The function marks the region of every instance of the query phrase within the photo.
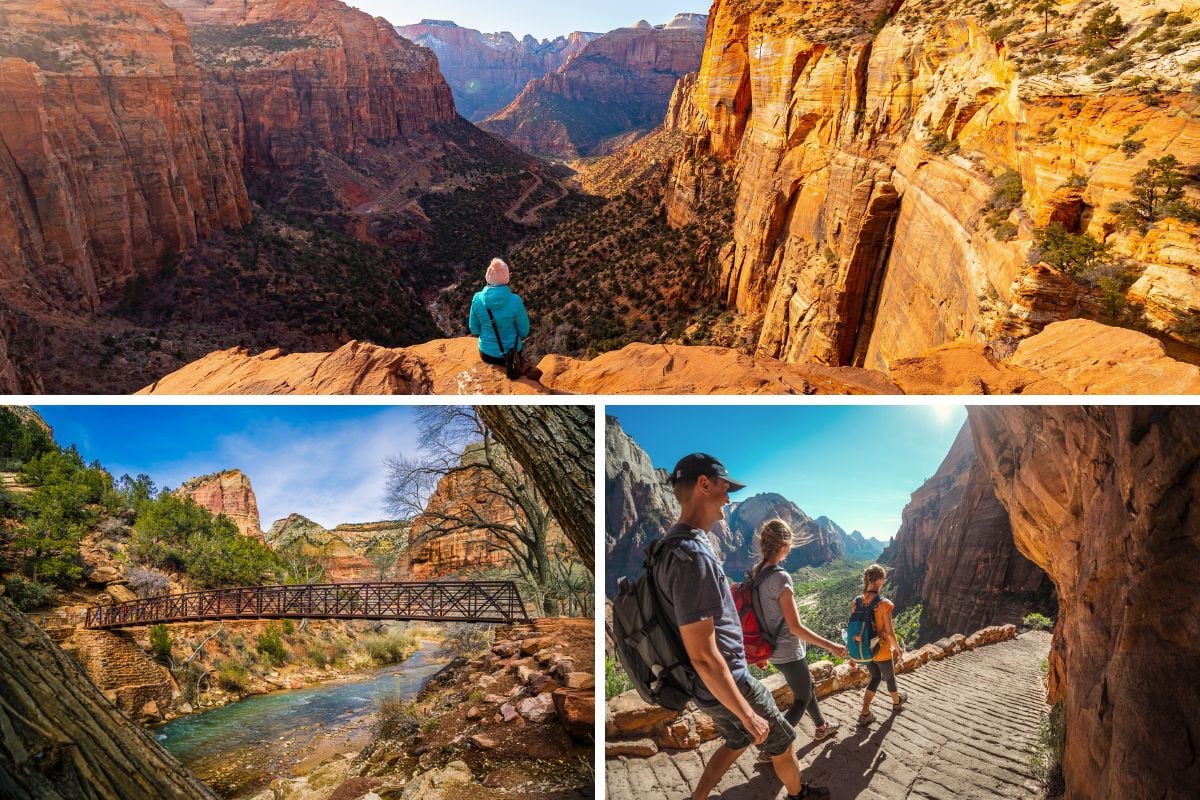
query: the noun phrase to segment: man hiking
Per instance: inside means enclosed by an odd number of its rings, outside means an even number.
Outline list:
[[[828,792],[802,783],[798,763],[791,747],[796,735],[761,682],[749,674],[738,613],[724,572],[709,543],[707,533],[723,516],[723,507],[730,502],[729,493],[746,487],[730,478],[724,466],[710,454],[694,453],[678,461],[669,479],[681,509],[680,519],[663,537],[667,545],[654,567],[654,576],[666,621],[678,628],[684,648],[699,679],[694,700],[712,719],[724,744],[710,757],[692,796],[694,800],[704,800],[715,788],[722,777],[751,743],[769,758],[791,800],[828,797]]]

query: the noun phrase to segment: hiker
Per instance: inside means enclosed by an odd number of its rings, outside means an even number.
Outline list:
[[[729,493],[746,487],[730,478],[724,466],[711,455],[695,452],[677,462],[669,480],[681,508],[680,519],[663,537],[665,551],[654,561],[653,576],[665,620],[678,629],[683,646],[697,677],[694,701],[712,719],[724,743],[710,757],[693,793],[693,800],[704,800],[749,744],[756,744],[769,758],[790,799],[827,797],[828,793],[802,783],[797,759],[791,747],[796,735],[761,682],[749,673],[738,614],[723,570],[709,543],[707,533],[723,516],[723,507],[730,502]]]
[[[510,378],[525,376],[537,380],[542,376],[540,370],[525,363],[523,351],[525,338],[530,334],[530,323],[523,300],[509,288],[510,268],[502,259],[493,258],[485,274],[487,286],[473,296],[469,316],[469,331],[480,339],[478,344],[481,361],[508,369]],[[506,361],[506,353],[515,361],[515,365]]]
[[[768,660],[784,677],[794,696],[793,702],[784,715],[788,724],[794,727],[807,710],[816,727],[814,739],[819,741],[836,734],[841,723],[826,720],[820,710],[806,656],[806,643],[822,648],[840,658],[847,658],[847,648],[824,638],[800,622],[794,598],[792,577],[781,565],[793,547],[794,536],[791,527],[783,519],[773,519],[764,523],[757,534],[760,561],[749,573],[749,579],[754,582],[759,597],[758,606],[762,611],[762,625],[767,631],[776,632],[774,649]]]
[[[871,678],[864,696],[861,714],[858,719],[858,725],[866,725],[877,720],[871,711],[871,705],[881,681],[885,681],[892,700],[894,713],[900,711],[907,698],[906,692],[897,689],[894,664],[898,665],[903,653],[895,634],[892,622],[894,603],[881,595],[886,575],[884,568],[877,564],[872,564],[863,571],[863,593],[852,602],[851,609],[852,626],[856,615],[870,617],[868,638],[878,636],[878,649],[871,658],[869,652],[856,653],[853,645],[849,641],[851,657],[865,663]]]

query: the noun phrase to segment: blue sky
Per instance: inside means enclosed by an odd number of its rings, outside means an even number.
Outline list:
[[[612,0],[588,3],[570,2],[558,3],[521,1],[502,3],[491,0],[344,0],[349,4],[375,16],[382,16],[395,25],[415,24],[426,18],[453,21],[462,26],[486,32],[509,31],[520,37],[527,33],[537,38],[551,38],[577,31],[604,32],[633,24],[643,19],[653,25],[669,22],[678,13],[708,13],[710,4],[700,0]]]
[[[680,457],[694,451],[708,452],[722,461],[735,479],[746,483],[748,488],[732,496],[736,502],[762,492],[776,492],[791,500],[812,517],[827,516],[849,531],[859,529],[864,535],[885,541],[895,534],[911,493],[936,471],[965,420],[966,408],[955,406],[608,406],[607,413],[618,418],[623,429],[647,452],[655,466],[670,469]]]
[[[236,467],[249,476],[256,496],[264,531],[275,521],[295,511],[329,528],[341,523],[385,520],[390,518],[384,508],[385,458],[415,451],[418,434],[412,420],[413,409],[400,407],[333,406],[36,406],[37,410],[50,425],[60,446],[75,444],[87,461],[97,460],[117,478],[122,474],[148,473],[159,486],[177,487],[188,478]]]

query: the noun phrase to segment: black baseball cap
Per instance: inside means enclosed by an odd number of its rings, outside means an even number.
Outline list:
[[[745,484],[732,479],[723,464],[713,456],[702,453],[692,453],[679,460],[673,470],[669,480],[671,484],[704,476],[723,479],[730,484],[729,491],[734,492],[746,488]]]

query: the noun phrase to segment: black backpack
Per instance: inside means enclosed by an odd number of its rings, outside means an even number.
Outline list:
[[[684,648],[678,629],[665,617],[652,569],[682,540],[693,536],[689,531],[667,535],[647,548],[643,574],[632,582],[623,576],[619,581],[617,595],[613,602],[613,637],[618,658],[643,701],[676,711],[683,710],[694,695],[698,679]]]

